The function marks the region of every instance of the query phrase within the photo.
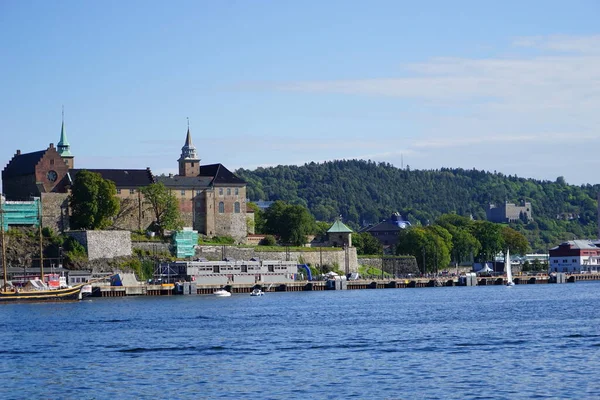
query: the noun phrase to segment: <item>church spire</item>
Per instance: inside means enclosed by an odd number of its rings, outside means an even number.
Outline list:
[[[189,116],[187,119],[187,134],[185,143],[184,147],[190,147],[195,149],[192,142],[190,130],[189,121]]]
[[[63,157],[72,157],[72,155],[70,151],[70,144],[69,144],[66,136],[64,120],[64,108],[63,106],[62,115],[61,134],[60,139],[57,145],[57,150],[59,154]]]
[[[179,159],[179,176],[198,176],[200,173],[200,160],[198,157],[195,146],[193,145],[191,135],[189,124],[189,117],[188,120],[188,126],[185,143],[182,149],[181,155]]]
[[[182,152],[181,155],[180,160],[184,160],[184,159],[197,161],[199,160],[197,156],[196,149],[192,142],[192,141],[189,124],[189,117],[188,120],[188,126],[185,144],[182,148]]]

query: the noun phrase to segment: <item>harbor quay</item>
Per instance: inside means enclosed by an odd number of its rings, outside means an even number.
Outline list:
[[[278,282],[264,283],[232,283],[223,285],[214,283],[180,282],[156,284],[123,285],[115,286],[98,283],[93,285],[92,297],[158,296],[189,295],[212,295],[216,290],[224,289],[233,294],[249,294],[255,289],[260,289],[264,292],[288,292],[336,290],[396,289],[448,287],[505,285],[507,281],[505,276],[475,277],[470,285],[463,276],[457,277],[416,278],[353,280],[348,280],[343,277],[336,277],[332,279],[313,281]],[[600,280],[600,274],[567,274],[555,276],[539,274],[534,276],[520,275],[514,277],[514,284],[519,285],[563,283],[570,283]]]

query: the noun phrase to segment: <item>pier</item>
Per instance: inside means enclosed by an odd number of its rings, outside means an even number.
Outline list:
[[[98,297],[153,296],[192,295],[212,295],[214,291],[223,287],[233,294],[248,294],[255,288],[260,288],[264,292],[291,292],[337,290],[395,289],[426,288],[460,286],[458,277],[416,278],[389,279],[376,279],[345,281],[343,286],[328,285],[328,281],[302,281],[266,284],[231,284],[227,285],[205,284],[190,282],[183,282],[179,284],[175,284],[124,286],[94,286],[92,297]],[[544,284],[555,283],[549,275],[534,275],[536,276],[520,275],[515,276],[514,281],[516,285]],[[476,277],[476,286],[506,285],[506,277],[500,276],[491,276],[489,277]],[[600,274],[574,274],[565,276],[565,282],[570,283],[600,280]]]

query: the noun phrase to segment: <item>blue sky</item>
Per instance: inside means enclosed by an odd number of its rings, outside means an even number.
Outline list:
[[[117,1],[44,1],[6,0],[0,1],[0,116],[2,127],[0,162],[4,167],[18,148],[23,152],[38,151],[59,140],[62,105],[65,109],[66,129],[77,168],[150,168],[156,173],[176,172],[189,116],[193,140],[203,164],[222,163],[230,169],[355,158],[409,165],[413,170],[446,167],[475,168],[532,178],[553,180],[563,175],[570,184],[598,183],[600,127],[600,2],[594,1],[411,1]]]

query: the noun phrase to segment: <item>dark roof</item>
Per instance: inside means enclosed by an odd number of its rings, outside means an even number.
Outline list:
[[[376,224],[363,229],[362,232],[394,232],[399,231],[403,229],[396,224],[390,221],[386,220]]]
[[[97,173],[101,175],[103,179],[110,180],[114,182],[117,188],[125,187],[126,188],[147,186],[154,183],[154,178],[149,168],[145,169],[70,169],[69,173],[73,181],[78,171],[85,170]]]
[[[35,167],[42,157],[43,157],[47,150],[36,151],[36,152],[21,154],[16,154],[11,160],[3,171],[2,175],[3,177],[18,176],[33,174],[35,171]]]
[[[209,176],[213,178],[212,185],[228,185],[232,184],[237,185],[244,185],[247,183],[245,181],[238,177],[221,164],[211,164],[209,165],[205,165],[200,167],[200,176],[204,177]]]
[[[196,176],[198,177],[187,177],[175,175],[171,175],[169,176],[159,176],[155,177],[156,181],[164,184],[168,188],[188,188],[192,189],[197,188],[205,188],[210,186],[213,177]]]

